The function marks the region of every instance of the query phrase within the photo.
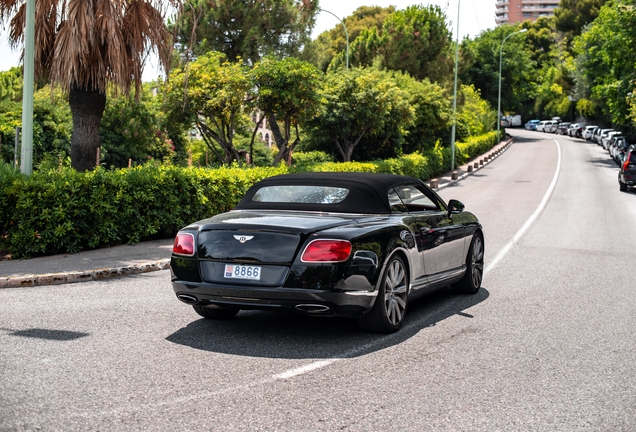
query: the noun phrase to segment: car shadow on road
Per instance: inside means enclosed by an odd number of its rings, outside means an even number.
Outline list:
[[[611,168],[615,170],[618,172],[620,168],[612,158],[608,156],[607,158],[592,158],[587,160],[587,162],[591,163],[599,167],[606,168]]]
[[[481,288],[477,294],[468,296],[453,294],[450,289],[441,290],[409,304],[407,316],[403,327],[396,333],[389,335],[366,333],[361,330],[355,319],[335,318],[323,318],[300,315],[255,311],[241,311],[235,319],[227,321],[220,321],[201,319],[194,321],[165,338],[167,341],[199,350],[250,357],[299,359],[311,359],[352,358],[402,343],[422,331],[426,331],[440,322],[456,314],[467,319],[474,318],[467,310],[490,297],[487,289]]]

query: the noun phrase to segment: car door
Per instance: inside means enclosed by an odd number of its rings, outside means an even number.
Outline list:
[[[446,206],[437,196],[421,185],[402,185],[402,186],[393,187],[408,211],[415,219],[417,230],[415,234],[418,251],[424,262],[424,268],[427,276],[437,278],[443,278],[462,266],[465,258],[465,228],[461,222],[447,211]]]

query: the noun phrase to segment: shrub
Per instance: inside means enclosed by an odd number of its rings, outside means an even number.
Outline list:
[[[16,258],[58,253],[74,253],[88,248],[169,237],[185,225],[232,209],[254,183],[264,178],[289,172],[314,171],[392,173],[426,179],[441,174],[450,168],[450,148],[443,148],[438,141],[433,149],[420,154],[416,153],[396,158],[366,162],[310,162],[324,158],[318,153],[296,159],[305,162],[290,169],[283,165],[276,168],[268,167],[242,168],[236,166],[214,169],[148,164],[128,169],[107,170],[98,168],[91,172],[80,173],[62,165],[49,169],[41,169],[28,176],[23,175],[9,165],[0,161],[0,249],[9,252]],[[496,141],[496,131],[456,145],[456,163],[460,164],[490,149]]]

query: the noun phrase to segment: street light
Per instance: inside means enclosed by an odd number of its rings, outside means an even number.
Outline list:
[[[459,46],[458,42],[459,38],[459,26],[460,8],[460,4],[461,0],[458,0],[458,16],[457,20],[456,41],[455,59],[454,70],[454,80],[453,103],[453,120],[451,132],[451,172],[454,171],[455,147],[456,123],[457,118],[456,115],[457,88],[458,66],[458,52]]]
[[[344,29],[346,38],[346,68],[348,71],[349,65],[349,38],[347,29],[344,23],[338,16],[331,12],[323,9],[317,9],[320,11],[325,12],[330,14],[340,21],[340,22]]]
[[[512,33],[503,39],[500,48],[500,61],[499,74],[498,97],[497,121],[497,139],[500,140],[500,134],[501,112],[501,86],[502,64],[502,51],[505,41],[512,36],[516,34],[523,33],[527,31],[527,29],[522,29]]]
[[[23,78],[22,146],[21,151],[21,172],[27,175],[31,175],[33,162],[32,158],[33,148],[33,117],[34,63],[35,27],[35,0],[27,0],[26,5],[25,44],[23,60],[24,67]]]

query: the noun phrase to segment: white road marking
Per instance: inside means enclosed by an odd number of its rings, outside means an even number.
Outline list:
[[[560,172],[561,166],[561,150],[560,145],[557,140],[554,140],[557,146],[558,154],[558,158],[556,170],[553,179],[537,209],[534,212],[512,238],[499,252],[486,268],[484,271],[484,275],[493,269],[505,256],[510,250],[514,244],[518,242],[525,233],[538,217],[544,210],[556,186]]]

